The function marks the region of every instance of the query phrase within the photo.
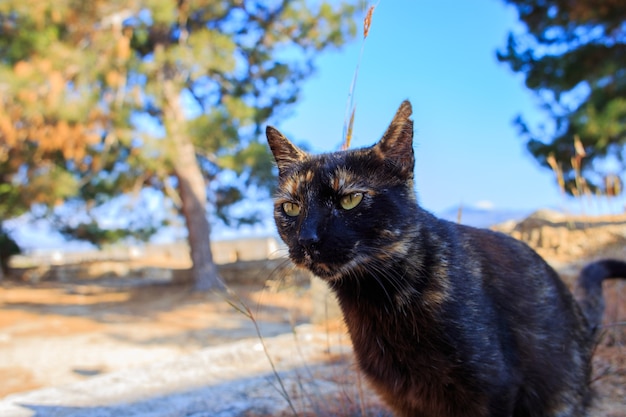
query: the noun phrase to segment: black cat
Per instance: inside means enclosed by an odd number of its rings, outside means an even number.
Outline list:
[[[465,226],[438,219],[418,205],[414,191],[413,127],[410,102],[403,102],[381,141],[371,147],[319,155],[307,155],[272,127],[267,127],[267,138],[280,172],[274,214],[279,233],[289,248],[290,260],[326,281],[338,298],[361,370],[397,415],[406,417],[473,416],[583,416],[590,401],[591,358],[603,308],[601,284],[606,277],[626,277],[626,263],[607,259],[585,267],[579,281],[581,300],[579,305],[552,268],[525,244],[500,233]]]

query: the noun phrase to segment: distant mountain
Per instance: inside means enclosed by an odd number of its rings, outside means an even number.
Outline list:
[[[485,228],[511,220],[522,220],[531,214],[535,210],[503,209],[488,207],[462,206],[460,223],[471,226]],[[459,214],[459,207],[457,206],[435,214],[439,217],[457,223]]]

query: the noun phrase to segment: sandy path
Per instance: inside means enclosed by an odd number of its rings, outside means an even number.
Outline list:
[[[0,397],[16,392],[80,381],[91,376],[174,358],[206,347],[245,338],[257,337],[253,322],[236,310],[221,296],[213,294],[193,294],[187,287],[171,285],[145,286],[125,288],[90,281],[89,284],[77,283],[45,283],[34,286],[5,283],[0,290]],[[234,290],[253,311],[265,337],[291,331],[293,324],[305,322],[311,308],[305,290],[285,290],[274,292],[259,288],[238,287]]]

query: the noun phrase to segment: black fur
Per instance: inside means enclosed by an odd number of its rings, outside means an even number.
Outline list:
[[[399,417],[475,416],[584,416],[590,400],[589,382],[595,331],[602,313],[601,281],[612,276],[626,276],[626,263],[606,260],[586,267],[581,276],[581,305],[573,297],[552,268],[525,244],[502,234],[455,224],[436,218],[417,204],[413,184],[414,155],[412,145],[413,129],[410,104],[404,101],[380,142],[372,147],[320,155],[306,155],[271,126],[267,129],[267,137],[279,169],[279,183],[274,212],[279,234],[287,244],[292,261],[327,281],[339,300],[361,370]],[[360,197],[360,203],[346,209],[343,200]]]

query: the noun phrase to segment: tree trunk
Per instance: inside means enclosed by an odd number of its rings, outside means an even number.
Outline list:
[[[192,262],[192,277],[194,281],[194,289],[201,291],[224,288],[224,284],[218,274],[217,268],[212,255],[210,244],[210,226],[206,214],[206,193],[204,179],[195,159],[195,151],[191,143],[178,146],[178,156],[175,162],[175,170],[179,182],[178,187],[182,205],[182,211],[185,219],[188,232],[188,241],[190,249]]]
[[[192,276],[195,290],[202,291],[225,288],[224,284],[218,273],[217,267],[213,259],[210,243],[210,227],[206,211],[206,185],[196,158],[195,149],[186,129],[186,121],[181,107],[179,93],[170,81],[165,81],[163,89],[167,103],[165,107],[165,118],[167,133],[174,145],[174,151],[172,157],[175,174],[178,180],[178,187],[182,208],[182,212],[186,222],[192,265]]]
[[[0,282],[4,281],[4,267],[5,261],[4,257],[6,256],[8,259],[10,251],[9,248],[10,244],[9,243],[9,238],[2,226],[2,222],[0,219]],[[6,254],[1,253],[6,250]]]

